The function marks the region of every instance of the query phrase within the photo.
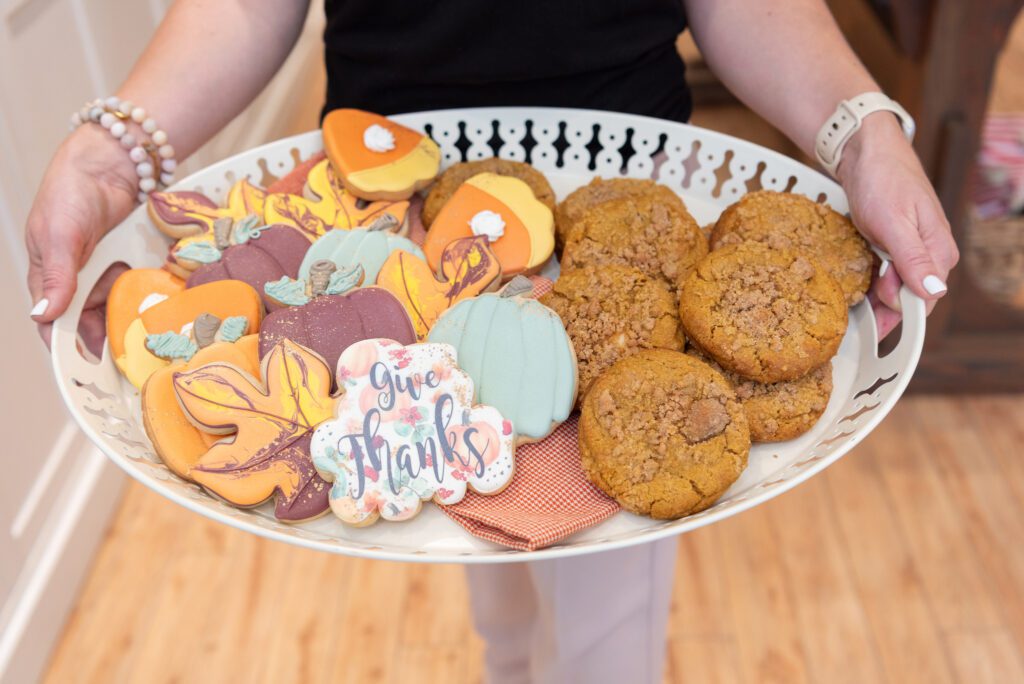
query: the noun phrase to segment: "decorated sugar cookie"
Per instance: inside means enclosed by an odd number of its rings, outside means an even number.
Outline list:
[[[421,258],[401,250],[391,253],[378,273],[377,284],[393,293],[404,305],[413,321],[418,339],[423,340],[438,317],[446,310],[459,301],[496,287],[500,281],[501,268],[485,237],[471,237],[454,241],[447,246],[440,260],[440,281],[434,274],[434,270]]]
[[[391,521],[409,520],[421,510],[422,502],[431,499],[443,505],[461,502],[468,488],[482,494],[499,493],[513,476],[515,436],[510,422],[494,407],[474,404],[473,380],[458,367],[454,348],[445,344],[423,343],[406,346],[389,339],[362,341],[348,348],[340,357],[336,375],[344,394],[337,401],[334,418],[317,426],[310,446],[314,465],[323,478],[333,483],[330,492],[330,508],[346,525],[367,526],[381,517]]]
[[[144,309],[129,325],[123,335],[123,353],[114,356],[115,364],[133,385],[140,388],[152,373],[169,364],[173,358],[182,358],[166,348],[172,345],[181,346],[182,340],[168,337],[162,345],[158,336],[168,333],[190,335],[197,318],[203,314],[208,314],[222,321],[245,319],[235,338],[258,331],[263,312],[263,304],[257,292],[246,283],[235,280],[223,280],[183,290]],[[160,345],[155,354],[154,345]],[[110,348],[115,351],[113,341]]]
[[[482,172],[463,183],[443,207],[429,230],[423,247],[428,261],[433,268],[437,269],[444,249],[453,240],[474,235],[486,237],[500,262],[503,274],[507,278],[536,271],[550,258],[554,248],[554,225],[552,211],[537,199],[528,185],[517,178]]]
[[[187,280],[187,287],[193,287],[206,283],[230,279],[246,282],[260,293],[268,310],[272,310],[278,306],[273,300],[263,294],[264,284],[285,277],[295,277],[298,273],[300,264],[311,243],[302,233],[289,226],[282,225],[253,227],[249,229],[243,238],[231,238],[223,234],[230,230],[231,235],[240,232],[236,225],[235,229],[224,229],[229,219],[221,219],[215,223],[216,245],[209,246],[216,254],[217,258],[194,271]]]
[[[106,310],[106,330],[112,356],[115,360],[125,355],[125,335],[129,327],[146,309],[169,298],[185,289],[185,281],[162,269],[131,269],[122,273],[115,281],[108,295]]]
[[[233,439],[217,442],[198,458],[187,473],[193,480],[228,502],[241,507],[255,506],[275,497],[275,515],[280,521],[295,522],[316,517],[327,511],[328,486],[317,474],[310,459],[309,445],[313,430],[318,424],[333,417],[336,399],[331,395],[331,371],[322,359],[311,351],[288,340],[272,348],[261,364],[261,379],[255,378],[237,366],[218,361],[189,371],[173,373],[173,384],[184,413],[202,431],[217,434],[237,432]]]
[[[411,343],[416,340],[415,329],[402,303],[391,293],[381,287],[358,287],[363,278],[362,266],[357,265],[346,270],[339,270],[332,261],[322,260],[312,264],[309,279],[304,281],[285,279],[266,285],[266,293],[288,307],[272,312],[265,320],[260,330],[261,357],[286,338],[311,349],[325,358],[329,366],[333,367],[344,350],[358,341],[380,337]]]
[[[147,204],[148,214],[159,230],[170,237],[178,239],[212,231],[213,223],[219,218],[225,217],[237,220],[249,215],[263,216],[266,191],[243,178],[231,187],[227,196],[226,205],[222,207],[205,195],[197,192],[183,191],[153,192],[149,194]]]
[[[325,150],[346,189],[358,197],[370,200],[389,199],[408,199],[415,191],[431,182],[439,171],[441,154],[437,144],[426,135],[396,123],[380,115],[354,109],[336,109],[327,114],[322,123]]]
[[[282,193],[267,195],[263,217],[267,223],[290,225],[303,231],[311,241],[333,229],[349,229],[370,224],[379,219],[385,219],[396,233],[404,233],[407,227],[408,202],[387,201],[367,202],[360,200],[339,183],[329,162],[326,158],[311,169],[307,178],[304,196]]]
[[[221,339],[201,348],[197,347],[192,358],[180,364],[166,366],[153,373],[143,386],[141,394],[143,423],[146,431],[157,453],[168,467],[179,476],[188,479],[191,468],[222,436],[201,431],[187,419],[178,401],[173,382],[173,374],[193,370],[211,363],[220,362],[232,365],[253,376],[259,376],[258,335],[251,334],[232,342]]]
[[[429,342],[450,344],[456,349],[461,368],[473,379],[478,401],[496,408],[511,421],[520,442],[541,440],[569,416],[575,403],[577,386],[576,360],[571,342],[557,313],[528,296],[533,286],[529,279],[517,276],[498,293],[484,294],[464,300],[442,314],[429,333]]]
[[[363,268],[366,284],[375,284],[381,267],[391,253],[402,250],[424,259],[423,251],[410,240],[387,230],[388,223],[378,220],[366,228],[359,228],[346,231],[336,230],[330,231],[315,241],[306,253],[298,272],[298,279],[308,279],[311,264],[321,260],[330,260],[342,271],[358,265]]]

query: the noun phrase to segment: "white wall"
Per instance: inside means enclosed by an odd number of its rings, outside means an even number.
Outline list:
[[[5,335],[0,344],[0,430],[4,436],[0,459],[0,683],[35,681],[74,602],[79,586],[117,502],[124,477],[87,442],[68,417],[54,385],[48,355],[27,315],[32,305],[24,283],[27,267],[23,244],[23,223],[50,155],[67,132],[68,116],[85,101],[114,91],[164,12],[166,0],[0,0],[0,286],[7,295],[0,299],[0,317]],[[289,121],[287,105],[301,98],[310,81],[301,76],[319,61],[322,8],[316,2],[299,46],[279,75],[250,108],[184,166],[184,172],[284,134]]]

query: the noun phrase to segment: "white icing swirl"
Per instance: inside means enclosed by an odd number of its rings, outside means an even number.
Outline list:
[[[487,237],[489,242],[494,242],[503,236],[504,233],[505,223],[500,214],[489,210],[483,210],[474,215],[469,222],[471,230],[475,236],[483,235]]]
[[[395,138],[391,131],[379,124],[373,124],[366,128],[363,134],[363,140],[364,144],[369,150],[379,153],[385,153],[395,149]]]
[[[151,307],[159,303],[168,299],[168,295],[160,293],[150,293],[139,303],[138,312],[140,314]]]

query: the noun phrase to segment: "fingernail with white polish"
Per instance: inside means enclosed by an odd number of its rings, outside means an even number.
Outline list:
[[[38,301],[30,312],[30,316],[39,316],[44,314],[49,306],[49,302],[48,298],[43,298]]]
[[[890,267],[891,263],[888,259],[883,259],[881,262],[878,273],[878,278],[884,277]]]
[[[923,279],[922,284],[924,288],[929,294],[934,295],[945,293],[947,291],[947,287],[943,281],[934,275],[928,275]]]

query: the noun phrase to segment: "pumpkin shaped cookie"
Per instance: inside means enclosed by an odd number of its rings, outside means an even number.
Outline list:
[[[154,372],[143,386],[141,396],[144,427],[156,451],[168,468],[181,477],[188,479],[191,468],[197,461],[221,436],[201,431],[188,420],[182,411],[173,386],[174,373],[189,371],[214,362],[228,363],[254,376],[259,375],[258,335],[253,334],[242,337],[235,342],[222,341],[213,343],[198,350],[191,359],[181,364],[169,365]]]
[[[358,287],[363,278],[362,268],[358,265],[346,271],[339,271],[333,262],[322,260],[313,264],[309,281],[286,280],[266,285],[267,292],[288,306],[268,314],[260,330],[260,351],[261,357],[286,338],[316,352],[333,368],[342,352],[352,344],[365,339],[386,338],[408,343],[415,342],[415,330],[401,302],[387,290],[379,287]]]
[[[216,281],[233,279],[248,283],[260,294],[268,311],[276,309],[278,305],[274,300],[264,294],[264,284],[286,277],[294,277],[298,274],[300,265],[311,244],[302,233],[289,226],[279,225],[261,227],[252,230],[249,237],[243,242],[233,244],[226,239],[222,242],[218,239],[220,258],[197,269],[187,280],[187,287],[192,287]],[[222,219],[214,228],[220,228],[228,219]]]
[[[534,286],[526,277],[512,279],[499,293],[489,293],[462,300],[442,314],[429,333],[428,340],[452,345],[456,350],[461,368],[473,379],[479,402],[493,406],[509,419],[520,442],[541,440],[570,415],[576,399],[577,379],[576,359],[571,342],[557,313],[528,296]]]
[[[145,309],[129,324],[123,336],[123,353],[114,357],[115,364],[133,385],[140,388],[152,373],[170,363],[169,358],[162,358],[150,351],[155,342],[149,338],[153,335],[190,333],[196,319],[203,314],[210,314],[220,320],[244,318],[245,323],[238,336],[257,332],[262,319],[263,307],[259,294],[248,284],[235,280],[223,280],[183,290]]]
[[[307,279],[313,263],[322,260],[330,260],[342,271],[357,265],[362,266],[367,284],[375,284],[380,269],[390,254],[398,250],[403,250],[420,258],[424,258],[422,250],[410,240],[385,229],[388,224],[378,221],[369,227],[345,231],[337,230],[330,231],[315,241],[306,253],[298,270],[298,279]]]
[[[440,281],[427,263],[413,254],[400,250],[392,253],[381,268],[377,280],[378,285],[388,290],[402,302],[413,321],[418,339],[423,341],[439,316],[457,302],[495,287],[500,282],[501,270],[495,254],[491,250],[485,237],[470,237],[457,240],[448,245],[440,260]]]
[[[439,172],[441,154],[437,144],[427,136],[377,114],[354,109],[337,109],[328,113],[322,123],[325,150],[344,187],[355,196],[368,200],[404,200],[410,198],[416,190],[429,184]]]
[[[423,248],[428,262],[435,270],[439,269],[443,251],[453,240],[474,236],[486,236],[501,266],[503,275],[508,279],[520,274],[529,274],[539,269],[550,257],[554,249],[553,216],[551,210],[537,199],[528,185],[517,178],[484,172],[471,178],[460,186],[441,210],[428,232]]]

